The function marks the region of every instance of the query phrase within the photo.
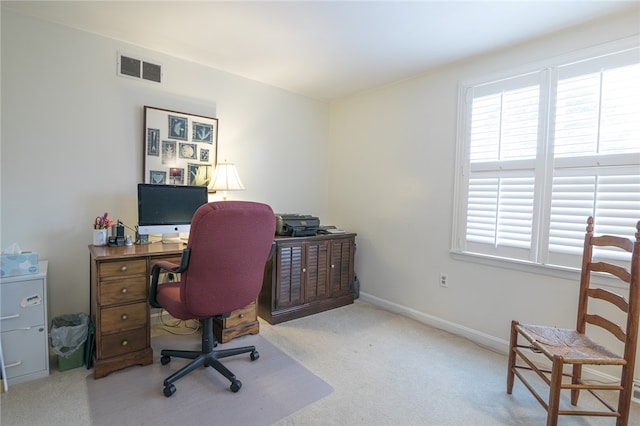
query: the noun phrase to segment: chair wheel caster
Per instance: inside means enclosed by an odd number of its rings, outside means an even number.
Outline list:
[[[166,364],[170,363],[171,359],[171,357],[166,355],[163,355],[160,360],[160,361],[162,365],[166,365]]]
[[[258,351],[255,350],[250,353],[251,362],[252,361],[254,361],[258,359],[260,355],[259,355]]]
[[[241,381],[237,380],[234,380],[231,384],[230,388],[233,393],[238,392],[242,386],[242,385]]]
[[[175,385],[171,384],[170,384],[166,386],[165,387],[163,391],[163,392],[166,397],[170,397],[171,396],[176,392],[176,388]]]

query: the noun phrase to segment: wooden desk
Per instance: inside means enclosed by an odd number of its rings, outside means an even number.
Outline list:
[[[150,243],[152,244],[115,247],[89,245],[90,256],[91,294],[91,318],[95,326],[94,378],[101,378],[114,371],[134,365],[147,365],[153,363],[153,353],[150,343],[150,309],[147,298],[152,268],[157,262],[167,260],[179,265],[184,244]],[[214,323],[214,331],[218,340],[222,343],[244,334],[256,334],[260,331],[255,303],[232,313],[228,319]]]

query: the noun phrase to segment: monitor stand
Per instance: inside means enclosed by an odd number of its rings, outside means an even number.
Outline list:
[[[162,236],[162,243],[170,244],[171,243],[182,243],[182,241],[179,233],[163,233]]]

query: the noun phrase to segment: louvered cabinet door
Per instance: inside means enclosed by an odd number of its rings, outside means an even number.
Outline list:
[[[310,302],[319,299],[323,299],[329,296],[329,241],[310,241],[306,243],[306,265],[303,269],[305,276],[305,302]]]
[[[331,243],[330,265],[329,269],[330,273],[330,281],[331,295],[334,296],[348,294],[353,291],[352,286],[354,275],[354,255],[355,247],[353,238],[348,238],[344,239],[334,240]]]
[[[305,272],[304,267],[305,247],[304,242],[291,244],[282,244],[278,246],[278,251],[276,259],[276,269],[277,273],[275,295],[275,308],[280,309],[301,304],[304,300],[304,282]]]

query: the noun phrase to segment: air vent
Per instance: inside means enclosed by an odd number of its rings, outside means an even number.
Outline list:
[[[150,63],[146,62],[143,62],[142,77],[143,79],[156,82],[161,84],[162,69],[160,65]]]
[[[118,75],[133,78],[141,79],[162,84],[162,66],[126,55],[118,54]]]

